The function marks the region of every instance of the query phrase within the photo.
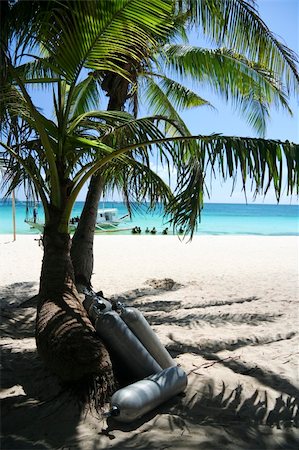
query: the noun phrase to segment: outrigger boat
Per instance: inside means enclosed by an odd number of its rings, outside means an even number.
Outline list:
[[[97,234],[101,233],[126,231],[132,229],[132,227],[128,227],[124,228],[118,226],[121,224],[130,216],[128,214],[118,219],[118,212],[116,208],[104,208],[98,210],[97,219],[95,227],[95,233]],[[25,222],[32,228],[34,228],[43,233],[44,228],[44,224],[37,219],[37,217],[33,218],[25,219]],[[69,232],[71,233],[75,232],[79,221],[79,217],[71,218],[69,225]]]

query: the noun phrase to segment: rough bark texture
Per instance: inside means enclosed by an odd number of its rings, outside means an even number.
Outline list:
[[[91,179],[84,207],[75,233],[72,240],[71,252],[71,256],[74,272],[76,284],[85,286],[89,288],[91,287],[91,283],[90,283],[93,270],[94,261],[93,256],[93,248],[95,225],[96,223],[98,206],[101,195],[103,191],[103,180],[100,174],[98,174]]]
[[[74,277],[70,254],[70,238],[68,234],[58,233],[56,227],[47,226],[44,232],[44,255],[42,267],[36,325],[36,339],[38,352],[48,368],[59,376],[62,380],[69,381],[79,380],[83,377],[99,375],[106,390],[113,388],[114,382],[111,361],[106,348],[96,335],[93,327],[82,304],[74,282]]]
[[[121,76],[114,73],[107,73],[102,82],[102,89],[106,91],[109,99],[107,110],[122,111],[124,107],[126,101],[128,97],[129,82]],[[123,67],[127,70],[130,70],[130,65],[128,64]]]

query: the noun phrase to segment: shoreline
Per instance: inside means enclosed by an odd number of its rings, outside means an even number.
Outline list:
[[[191,243],[182,243],[175,236],[95,236],[94,291],[102,290],[107,297],[119,300],[140,309],[175,360],[188,374],[188,387],[185,395],[171,400],[136,423],[125,425],[107,421],[91,412],[81,415],[75,404],[61,396],[55,397],[53,378],[45,372],[36,354],[34,335],[35,308],[19,305],[37,293],[43,251],[33,235],[19,235],[14,243],[10,235],[0,235],[0,297],[3,310],[2,325],[2,353],[3,448],[18,450],[28,448],[51,449],[66,447],[84,450],[108,448],[122,450],[129,448],[171,448],[183,450],[187,448],[222,448],[226,446],[232,450],[251,450],[259,448],[279,448],[297,449],[299,440],[298,324],[298,238],[291,236],[195,236]]]
[[[285,233],[275,233],[271,234],[255,233],[236,232],[232,233],[226,232],[209,232],[211,233],[202,232],[193,235],[193,239],[196,237],[222,237],[220,236],[227,237],[235,236],[238,237],[281,237],[299,237],[299,231],[297,232]],[[169,231],[167,234],[163,234],[162,231],[158,231],[156,234],[146,233],[143,230],[140,234],[136,233],[132,233],[131,228],[130,229],[124,230],[120,232],[107,232],[95,233],[94,236],[114,236],[125,237],[129,236],[138,237],[142,236],[147,237],[147,236],[152,237],[173,237],[181,239],[183,238],[183,234],[175,234]],[[37,237],[42,235],[42,232],[34,232],[24,233],[16,232],[16,236],[30,236]],[[0,239],[1,241],[1,236],[8,237],[8,238],[13,236],[13,232],[9,233],[5,232],[6,233],[0,233]],[[188,236],[184,239],[188,241]],[[70,233],[71,237],[74,233]]]
[[[235,233],[243,235],[265,235],[269,234],[278,235],[299,235],[299,227],[298,216],[299,204],[262,204],[206,203],[201,214],[201,218],[196,235],[223,235]],[[146,227],[152,228],[154,227],[161,233],[167,226],[172,231],[162,210],[160,205],[154,212],[149,212],[142,204],[139,210],[134,211],[131,220],[121,223],[126,227],[132,228],[136,226],[141,228],[144,234]],[[24,221],[25,217],[33,216],[33,211],[26,212],[25,204],[16,209],[16,226],[18,233],[31,234],[30,228]],[[12,232],[12,212],[10,207],[0,206],[0,232],[4,234]],[[123,202],[116,204],[107,202],[105,205],[100,204],[99,207],[116,208],[119,217],[124,217],[128,212]],[[72,217],[80,215],[82,211],[82,204],[76,203],[72,213]],[[39,220],[43,222],[43,212],[39,211],[38,216]]]

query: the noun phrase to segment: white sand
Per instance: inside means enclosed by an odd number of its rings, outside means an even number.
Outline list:
[[[102,290],[107,297],[117,298],[140,308],[178,363],[189,373],[189,385],[185,397],[173,399],[135,424],[123,426],[111,421],[107,432],[107,421],[89,413],[79,418],[76,407],[62,394],[57,397],[52,377],[43,369],[36,354],[34,338],[34,309],[16,306],[37,293],[42,253],[35,236],[18,236],[14,243],[10,236],[0,236],[0,298],[3,306],[2,333],[3,351],[2,355],[3,449],[94,449],[105,448],[124,449],[128,448],[171,449],[297,449],[299,440],[298,359],[298,239],[293,237],[221,236],[197,237],[190,243],[182,243],[172,236],[95,236],[95,264],[93,282],[94,290]],[[164,283],[164,279],[172,279],[176,284]]]

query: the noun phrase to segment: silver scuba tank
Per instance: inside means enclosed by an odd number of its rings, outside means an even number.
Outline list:
[[[163,369],[176,365],[175,361],[171,357],[156,335],[143,315],[139,310],[133,307],[128,307],[122,306],[120,314],[121,317],[131,330],[135,334],[152,356],[158,363]]]
[[[187,385],[187,374],[179,367],[175,366],[166,369],[143,380],[138,381],[130,385],[115,392],[111,399],[111,408],[108,415],[113,417],[117,420],[123,422],[131,422],[139,418],[159,405],[184,390]]]
[[[114,351],[125,361],[127,365],[138,378],[143,378],[161,371],[161,367],[151,355],[139,340],[132,332],[125,323],[115,311],[109,311],[106,313],[97,315],[95,322],[95,328],[97,333],[107,344]]]

